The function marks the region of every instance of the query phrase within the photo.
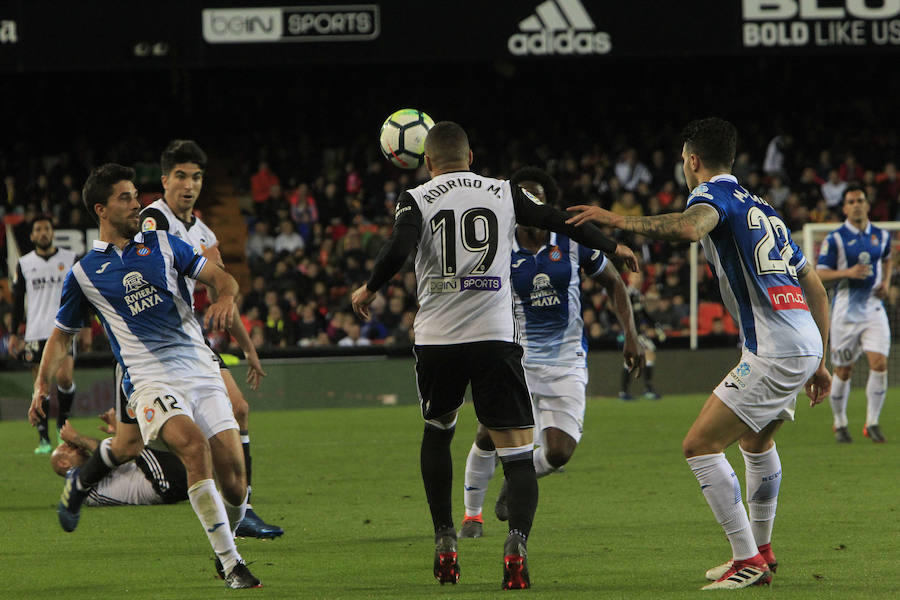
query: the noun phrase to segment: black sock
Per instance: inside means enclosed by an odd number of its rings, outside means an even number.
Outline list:
[[[48,423],[48,419],[50,404],[50,400],[49,396],[41,400],[41,407],[45,416],[40,418],[37,427],[40,441],[49,443]]]
[[[453,527],[451,507],[452,477],[452,462],[450,446],[455,431],[455,427],[448,430],[439,429],[429,424],[425,424],[421,447],[420,460],[421,469],[424,486],[432,517],[435,532],[442,528]]]
[[[652,380],[653,374],[653,365],[645,365],[644,370],[644,380],[646,391],[653,392],[653,384]]]
[[[626,394],[628,393],[631,375],[627,367],[623,367],[621,378],[621,391]]]
[[[538,501],[538,485],[533,463],[533,452],[529,451],[509,457],[501,457],[508,488],[507,495],[507,503],[509,514],[509,529],[520,531],[527,538],[530,533]]]
[[[94,486],[114,469],[108,466],[102,459],[101,454],[102,448],[98,447],[81,467],[79,478],[84,490]],[[107,454],[115,464],[121,464],[113,455],[110,449]]]
[[[240,430],[239,434],[242,438],[247,437],[249,441],[242,442],[242,446],[245,462],[247,486],[250,487],[252,478],[252,459],[250,453],[249,431],[244,430]],[[248,502],[249,504],[249,497]]]
[[[64,392],[58,386],[57,389],[58,411],[57,420],[57,429],[61,429],[71,414],[71,410],[74,399],[75,391],[75,385],[73,384],[70,392]]]

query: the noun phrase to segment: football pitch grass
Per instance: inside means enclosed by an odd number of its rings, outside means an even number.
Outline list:
[[[47,457],[32,455],[36,434],[24,421],[0,422],[0,439],[4,440],[0,468],[5,484],[0,499],[0,569],[4,574],[0,598],[27,599],[127,598],[134,599],[251,597],[258,598],[482,598],[511,594],[539,598],[697,598],[705,570],[730,558],[730,549],[680,451],[681,440],[705,398],[695,395],[625,403],[610,399],[589,400],[584,437],[567,470],[540,480],[540,504],[528,548],[533,588],[525,592],[501,592],[501,557],[506,528],[491,515],[500,482],[499,468],[487,496],[484,538],[459,540],[461,579],[459,586],[440,586],[432,577],[433,534],[417,465],[422,424],[416,406],[264,412],[251,414],[254,467],[254,506],[263,518],[286,529],[284,537],[272,541],[240,540],[237,546],[265,587],[255,590],[229,590],[215,577],[209,544],[189,505],[142,507],[85,508],[75,533],[62,532],[54,510],[64,481],[50,471]],[[861,389],[851,396],[850,413],[854,444],[839,447],[832,438],[830,408],[798,401],[797,422],[784,425],[777,440],[784,471],[773,543],[780,567],[771,587],[735,592],[747,598],[900,598],[897,568],[900,547],[897,474],[900,455],[900,413],[892,401],[900,390],[892,389],[881,424],[889,443],[876,445],[860,435],[866,403]],[[454,518],[461,521],[463,471],[475,428],[473,408],[464,407],[454,441]],[[743,461],[735,447],[727,455],[743,484]],[[84,432],[95,431],[97,420],[77,419],[74,424]]]

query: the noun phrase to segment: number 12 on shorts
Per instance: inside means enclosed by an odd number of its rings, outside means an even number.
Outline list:
[[[153,404],[158,406],[164,413],[170,410],[183,410],[177,403],[177,399],[173,396],[168,394],[162,397],[158,397],[154,400]],[[168,406],[165,405],[168,401]]]

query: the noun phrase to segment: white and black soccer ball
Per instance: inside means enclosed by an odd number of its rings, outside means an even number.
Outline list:
[[[380,134],[380,147],[384,156],[396,166],[403,169],[416,169],[424,163],[424,146],[427,133],[434,126],[434,122],[430,116],[418,109],[401,109],[391,114],[383,123]]]

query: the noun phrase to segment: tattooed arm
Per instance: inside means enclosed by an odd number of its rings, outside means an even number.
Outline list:
[[[604,210],[598,207],[581,205],[567,208],[570,211],[579,213],[567,220],[568,224],[579,225],[592,221],[627,231],[638,233],[650,238],[673,241],[698,241],[716,227],[719,221],[718,210],[707,204],[697,203],[682,213],[674,213],[644,217],[624,216]]]

